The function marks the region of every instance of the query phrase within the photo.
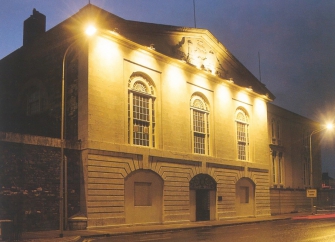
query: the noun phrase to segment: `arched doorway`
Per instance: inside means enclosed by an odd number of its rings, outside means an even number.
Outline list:
[[[239,179],[236,184],[236,212],[237,216],[243,217],[254,216],[255,214],[255,186],[254,182],[250,179],[245,177],[240,179]]]
[[[162,223],[163,199],[163,181],[161,177],[153,171],[149,170],[139,170],[129,174],[125,179],[125,215],[127,224]]]
[[[215,220],[216,214],[216,181],[210,176],[206,174],[199,174],[191,179],[190,184],[190,194],[191,216],[191,221],[202,221]]]

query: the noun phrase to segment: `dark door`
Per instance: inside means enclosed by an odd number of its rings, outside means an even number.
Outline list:
[[[209,194],[209,190],[205,190],[201,189],[203,190],[196,190],[196,221],[205,221],[210,220],[210,209]]]

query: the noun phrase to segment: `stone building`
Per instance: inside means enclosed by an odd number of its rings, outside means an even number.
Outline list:
[[[311,207],[311,203],[310,198],[306,199],[306,188],[321,188],[321,159],[320,138],[319,133],[312,134],[312,163],[310,155],[310,136],[313,131],[322,129],[320,124],[294,113],[272,104],[268,103],[268,132],[270,144],[270,185],[271,207],[271,213],[276,214],[287,213],[305,210],[310,211]],[[313,182],[311,179],[311,165],[313,173]]]
[[[260,82],[207,30],[147,23],[125,20],[89,3],[77,13],[51,29],[45,32],[45,16],[35,10],[25,25],[23,46],[0,61],[1,130],[5,133],[11,132],[55,138],[60,138],[62,72],[65,77],[65,132],[67,153],[80,152],[79,158],[68,162],[78,163],[80,190],[78,194],[78,213],[83,217],[88,228],[103,226],[213,220],[220,220],[229,218],[271,215],[272,206],[270,199],[275,197],[275,189],[295,187],[305,189],[307,183],[295,182],[295,165],[294,154],[280,144],[271,137],[268,128],[279,112],[268,114],[268,108],[278,110],[273,106],[268,106],[275,96]],[[285,171],[273,180],[273,157],[280,157],[284,157]],[[97,31],[92,37],[86,37],[82,31],[88,23],[96,25]],[[280,121],[290,126],[290,118],[279,115]],[[282,128],[283,145],[290,147],[290,143],[284,143],[285,134]],[[307,125],[312,125],[309,120],[301,119]],[[67,179],[75,174],[68,174]]]

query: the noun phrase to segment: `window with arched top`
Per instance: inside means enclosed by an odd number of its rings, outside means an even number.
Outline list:
[[[192,140],[192,144],[193,152],[199,154],[205,154],[209,155],[209,133],[210,135],[209,128],[209,110],[208,105],[202,97],[198,95],[193,95],[191,99],[191,118],[192,136],[193,134]]]
[[[248,160],[249,158],[249,119],[245,111],[241,109],[237,109],[235,121],[236,123],[236,129],[237,145],[238,159],[241,160]]]
[[[281,135],[281,126],[280,121],[277,121],[276,132],[276,137],[278,141],[279,146],[280,145]]]
[[[276,127],[276,123],[275,119],[272,119],[271,124],[271,133],[273,141],[274,144],[276,136],[275,134],[276,132],[275,133]]]
[[[281,145],[281,126],[280,121],[278,121],[274,119],[272,119],[271,124],[272,143],[272,144]]]
[[[140,75],[132,75],[128,83],[128,143],[135,145],[155,147],[155,104],[154,87],[149,79]]]

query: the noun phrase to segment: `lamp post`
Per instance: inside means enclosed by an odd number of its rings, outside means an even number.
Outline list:
[[[313,179],[313,166],[312,145],[312,136],[315,134],[325,130],[329,130],[333,129],[333,124],[327,124],[325,127],[317,130],[312,131],[309,137],[309,145],[310,167],[310,184],[311,188],[314,188]],[[313,197],[311,197],[311,211],[313,214]]]
[[[60,229],[60,237],[63,237],[64,223],[64,205],[65,207],[65,214],[67,218],[67,196],[65,196],[65,202],[64,199],[64,189],[65,189],[65,193],[67,193],[67,177],[65,177],[65,188],[64,187],[64,148],[65,144],[64,136],[65,114],[65,72],[66,58],[68,53],[72,46],[78,42],[76,41],[81,39],[79,37],[78,39],[71,43],[67,48],[64,53],[62,63],[62,72],[61,95],[61,129],[60,134],[61,146],[61,150],[60,173],[60,202],[59,206],[60,218],[60,225],[59,223]],[[96,29],[93,25],[89,25],[85,30],[85,34],[89,36],[90,36],[96,33]],[[67,175],[67,170],[65,166],[65,175]]]

